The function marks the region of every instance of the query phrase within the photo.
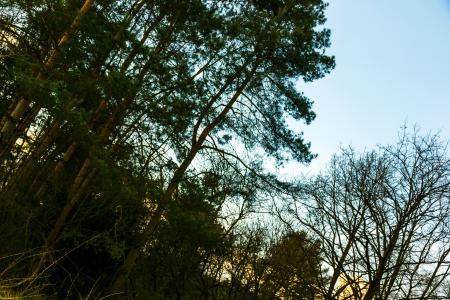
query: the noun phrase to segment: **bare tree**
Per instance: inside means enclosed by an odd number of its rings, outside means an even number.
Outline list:
[[[325,173],[314,178],[304,185],[296,200],[286,205],[287,214],[279,214],[283,221],[290,226],[306,229],[310,234],[321,242],[325,266],[330,269],[330,279],[322,282],[321,290],[325,299],[441,299],[448,296],[448,291],[445,287],[449,280],[450,256],[449,224],[450,166],[446,145],[436,135],[420,136],[416,131],[410,134],[403,132],[397,144],[379,148],[375,151],[358,155],[352,150],[346,150],[339,156],[334,157],[329,168]]]

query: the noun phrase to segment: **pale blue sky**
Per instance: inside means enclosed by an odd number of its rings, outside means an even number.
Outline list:
[[[400,129],[405,122],[410,126],[417,124],[423,131],[440,132],[445,139],[450,138],[450,0],[332,0],[327,10],[327,22],[326,27],[332,29],[332,45],[328,53],[336,56],[336,68],[327,77],[312,83],[298,83],[298,88],[314,101],[314,110],[317,114],[317,119],[310,125],[300,129],[304,131],[305,139],[312,143],[312,151],[320,155],[309,167],[302,167],[301,171],[313,173],[322,168],[334,153],[339,152],[339,147],[351,145],[358,150],[371,149],[377,145],[394,142]]]

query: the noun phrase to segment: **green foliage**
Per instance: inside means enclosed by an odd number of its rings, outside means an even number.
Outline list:
[[[238,276],[228,283],[223,280],[224,264],[240,251],[238,227],[248,215],[264,206],[268,194],[280,194],[291,186],[263,168],[265,160],[274,159],[279,165],[291,159],[307,163],[314,157],[300,132],[295,132],[287,124],[288,117],[309,124],[314,118],[311,101],[295,89],[293,82],[299,78],[308,81],[322,77],[334,67],[334,59],[323,52],[329,45],[329,30],[323,29],[325,4],[321,1],[275,1],[265,4],[259,1],[159,0],[94,1],[80,0],[56,1],[0,1],[0,80],[5,83],[0,88],[0,209],[5,221],[0,230],[11,242],[0,246],[1,257],[28,250],[49,253],[42,258],[16,270],[18,277],[46,270],[46,293],[70,298],[106,295],[115,277],[125,276],[129,294],[138,297],[162,298],[198,297],[213,298],[261,296]],[[270,258],[260,258],[255,246],[251,257],[263,262]],[[139,261],[140,265],[134,272],[131,260]],[[128,275],[119,275],[126,266]]]
[[[294,232],[283,236],[281,240],[270,248],[269,265],[270,270],[267,279],[266,288],[272,293],[283,299],[314,299],[314,295],[318,295],[317,281],[321,275],[320,256],[320,245],[318,241],[313,241],[303,232]]]

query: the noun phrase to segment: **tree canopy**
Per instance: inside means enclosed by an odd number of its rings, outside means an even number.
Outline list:
[[[31,270],[39,284],[51,280],[45,292],[55,293],[60,297],[125,293],[133,294],[133,278],[138,278],[135,262],[144,260],[182,285],[187,272],[200,272],[203,284],[221,279],[199,270],[218,258],[216,252],[224,245],[235,247],[233,240],[237,224],[249,213],[261,208],[269,193],[280,193],[289,186],[263,167],[265,159],[274,159],[279,165],[288,160],[307,163],[314,157],[302,135],[287,125],[289,119],[308,124],[315,118],[311,101],[294,87],[295,79],[311,81],[322,77],[334,67],[334,59],[324,53],[329,44],[330,31],[322,28],[326,4],[319,0],[261,2],[257,1],[157,0],[91,0],[43,1],[2,0],[0,29],[1,101],[0,141],[2,236],[11,242],[0,246],[0,255],[4,257],[18,253],[28,253],[16,274],[18,278]],[[184,250],[164,257],[160,251],[166,243]],[[164,292],[164,276],[159,274],[154,293]],[[180,297],[180,286],[169,286],[169,291]],[[176,263],[193,255],[199,257],[188,262]]]

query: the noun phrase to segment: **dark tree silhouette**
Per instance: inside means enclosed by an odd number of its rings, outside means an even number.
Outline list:
[[[446,147],[437,136],[420,136],[415,131],[412,135],[403,134],[398,143],[392,146],[380,147],[379,150],[359,155],[349,149],[334,158],[328,170],[305,185],[297,201],[286,208],[293,219],[289,219],[280,214],[284,221],[292,226],[296,223],[320,241],[324,258],[324,265],[330,267],[331,279],[322,286],[325,299],[337,299],[346,295],[354,299],[439,299],[449,296],[445,287],[448,283],[450,246],[448,227],[450,208],[449,202],[450,190],[450,163]]]

